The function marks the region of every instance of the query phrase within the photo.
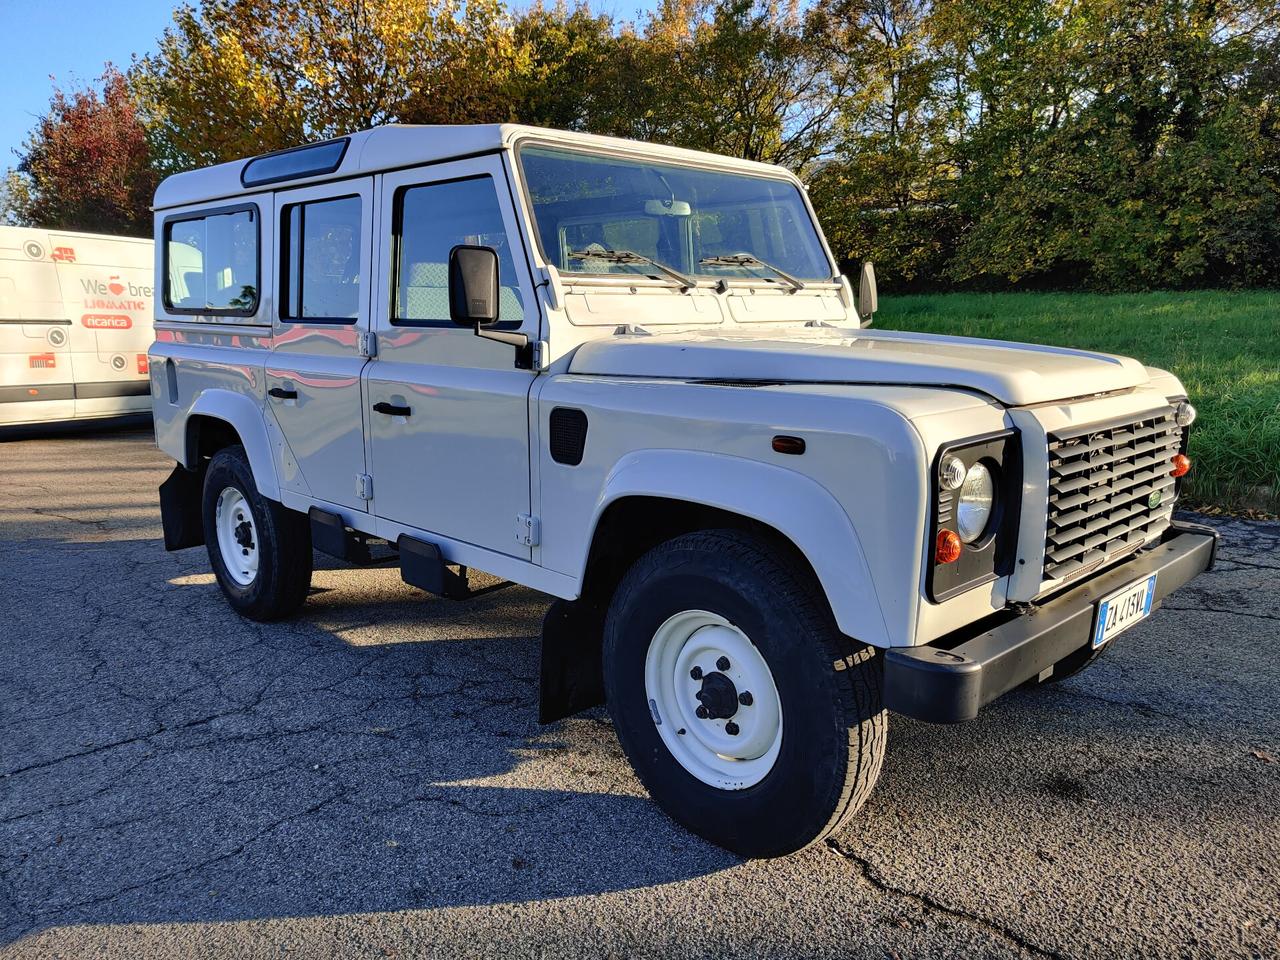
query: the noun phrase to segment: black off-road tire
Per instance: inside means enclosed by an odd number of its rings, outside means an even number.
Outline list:
[[[603,663],[607,702],[621,745],[649,793],[671,817],[701,837],[744,857],[783,856],[824,839],[849,821],[867,799],[878,778],[885,750],[889,717],[881,702],[882,663],[875,649],[841,635],[811,573],[763,536],[726,528],[685,534],[651,549],[626,573],[613,598],[605,625]],[[656,629],[683,610],[704,610],[721,616],[747,636],[771,670],[782,709],[782,736],[776,762],[762,780],[743,789],[720,789],[691,774],[668,750],[655,724],[645,687],[645,658]]]
[[[312,573],[312,549],[309,520],[305,515],[288,509],[278,502],[263,497],[258,491],[247,456],[242,446],[236,445],[219,450],[213,457],[206,471],[202,497],[202,518],[208,554],[217,580],[226,599],[237,612],[251,620],[267,622],[282,619],[296,612],[308,595]],[[259,560],[257,572],[250,584],[241,585],[228,572],[220,549],[216,524],[217,504],[222,491],[230,486],[238,489],[250,508],[258,544]]]

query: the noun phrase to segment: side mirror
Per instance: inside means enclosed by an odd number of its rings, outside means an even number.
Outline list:
[[[498,322],[500,306],[499,263],[497,252],[492,247],[469,245],[457,245],[449,252],[448,281],[450,316],[454,323],[466,327],[481,327]]]
[[[874,314],[878,308],[878,290],[873,262],[867,261],[862,264],[857,301],[857,311],[861,320],[861,326],[870,326]]]

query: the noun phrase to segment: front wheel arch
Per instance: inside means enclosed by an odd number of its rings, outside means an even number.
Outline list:
[[[617,498],[601,513],[592,536],[581,592],[577,600],[557,600],[551,606],[542,624],[539,720],[546,724],[605,703],[601,656],[605,616],[615,590],[632,565],[654,547],[685,534],[715,529],[739,530],[767,541],[818,587],[818,593],[826,600],[815,571],[803,551],[782,532],[752,517],[692,501],[661,497],[636,495]]]

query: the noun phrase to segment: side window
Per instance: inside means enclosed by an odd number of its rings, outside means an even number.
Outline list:
[[[491,246],[498,252],[501,289],[500,322],[514,326],[523,320],[524,309],[511,248],[502,219],[501,210],[492,177],[484,176],[464,180],[401,188],[396,197],[394,214],[397,231],[396,289],[391,322],[398,325],[438,325],[450,323],[448,289],[448,257],[453,247],[463,243]]]
[[[165,301],[168,308],[182,312],[215,313],[250,315],[256,310],[259,298],[259,236],[256,206],[169,221],[165,226]]]
[[[361,271],[361,200],[357,195],[288,205],[282,209],[281,220],[280,317],[286,321],[354,322],[359,314]]]

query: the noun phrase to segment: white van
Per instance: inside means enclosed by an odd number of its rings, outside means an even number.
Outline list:
[[[222,594],[243,616],[266,621],[293,614],[309,595],[313,549],[365,563],[373,539],[395,548],[405,582],[453,599],[468,597],[467,568],[480,569],[555,596],[543,625],[540,718],[551,721],[605,700],[622,746],[654,798],[694,832],[748,857],[788,853],[840,829],[870,794],[885,755],[888,711],[942,724],[968,719],[1011,688],[1059,680],[1087,667],[1214,559],[1216,533],[1173,519],[1194,412],[1177,377],[1127,358],[1042,346],[868,329],[876,306],[873,274],[866,266],[856,295],[825,242],[800,180],[781,168],[693,151],[522,126],[391,127],[169,177],[156,191],[157,317],[151,367],[157,444],[179,463],[159,490],[166,548],[206,545]]]
[[[145,239],[0,226],[0,426],[98,418],[150,412],[147,352],[153,339],[153,241]]]

